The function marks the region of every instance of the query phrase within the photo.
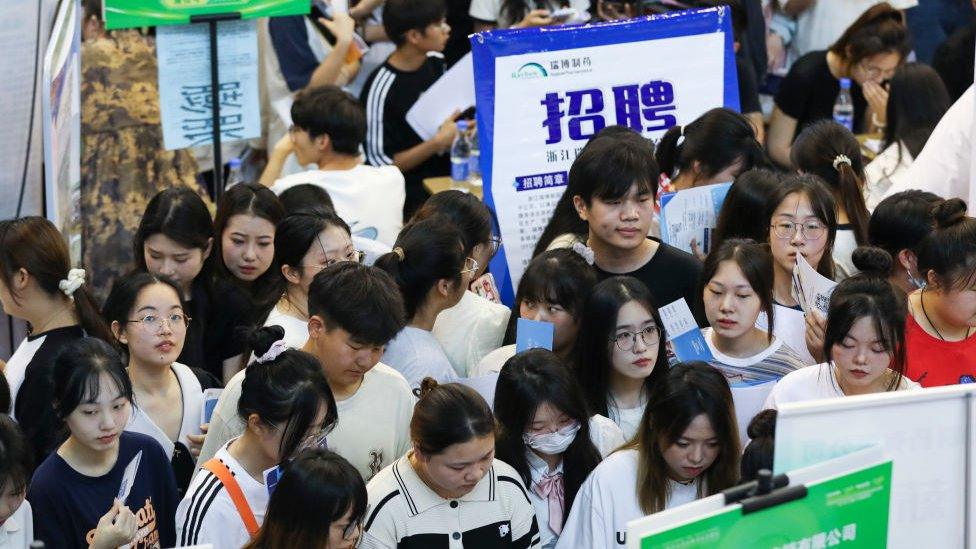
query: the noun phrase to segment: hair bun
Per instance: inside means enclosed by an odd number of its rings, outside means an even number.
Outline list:
[[[880,248],[872,246],[862,246],[855,249],[852,254],[852,262],[856,268],[866,275],[887,278],[891,272],[893,264],[893,258],[888,252]]]
[[[259,357],[265,354],[275,342],[282,339],[285,333],[284,328],[276,325],[271,325],[254,329],[250,331],[247,337],[248,346],[254,351],[255,355]]]
[[[966,216],[967,206],[963,200],[956,198],[952,198],[934,206],[932,213],[936,223],[936,227],[940,229],[945,229],[951,227],[964,220]]]
[[[747,428],[747,434],[750,439],[773,438],[775,434],[775,430],[778,412],[774,409],[766,409],[757,414],[750,422]]]
[[[439,383],[433,377],[425,377],[421,382],[419,387],[413,391],[420,401],[421,400],[428,396],[432,392],[439,387]]]

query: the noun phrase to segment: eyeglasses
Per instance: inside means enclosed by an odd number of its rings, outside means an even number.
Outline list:
[[[473,274],[477,272],[479,267],[479,263],[474,258],[468,257],[465,260],[465,264],[464,269],[459,273],[464,274],[470,273]]]
[[[792,239],[798,229],[805,240],[817,240],[824,236],[826,228],[822,223],[815,221],[810,221],[801,224],[788,221],[782,221],[776,224],[771,225],[777,237],[783,239]]]
[[[878,67],[868,66],[863,61],[858,65],[861,69],[870,79],[875,80],[880,77],[886,79],[892,78],[895,72],[895,69],[885,70]]]
[[[186,329],[191,319],[191,318],[181,313],[174,313],[165,317],[157,315],[147,315],[140,319],[130,320],[126,320],[126,323],[140,323],[143,329],[150,333],[159,333],[163,328],[165,323],[173,330],[178,329]]]
[[[321,270],[341,262],[354,261],[360,264],[363,264],[366,256],[365,252],[357,250],[353,250],[344,257],[340,258],[327,259],[324,264],[302,264],[297,266],[301,267],[305,267],[319,269]]]
[[[491,252],[491,257],[493,257],[497,254],[500,249],[502,245],[502,239],[496,236],[492,236],[490,240]]]
[[[618,333],[609,339],[622,351],[631,351],[636,344],[638,336],[646,347],[656,347],[659,343],[659,331],[657,325],[650,325],[637,332],[630,332],[626,331]]]

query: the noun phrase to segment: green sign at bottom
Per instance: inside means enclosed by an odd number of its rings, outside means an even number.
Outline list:
[[[745,515],[738,507],[722,513],[654,535],[644,537],[640,543],[641,549],[747,548],[764,549],[820,549],[834,547],[845,549],[885,548],[887,541],[892,462],[887,462],[816,484],[808,485],[808,495],[804,498]]]
[[[192,15],[238,12],[243,20],[262,17],[309,14],[311,4],[309,0],[103,0],[103,9],[105,24],[108,30],[124,28],[181,24],[188,24]]]

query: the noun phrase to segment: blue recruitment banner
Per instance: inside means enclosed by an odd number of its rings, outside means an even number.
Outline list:
[[[617,124],[628,126],[657,141],[669,127],[686,124],[712,108],[724,106],[738,111],[739,104],[730,9],[719,7],[592,25],[498,30],[471,35],[485,202],[496,215],[504,246],[490,264],[504,303],[514,302],[514,290],[538,240],[566,186],[571,164],[588,139],[604,127]]]

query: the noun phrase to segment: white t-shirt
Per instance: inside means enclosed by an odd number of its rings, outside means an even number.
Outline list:
[[[200,426],[201,409],[203,405],[203,390],[196,375],[185,365],[178,363],[173,363],[170,368],[176,376],[181,390],[183,407],[181,427],[177,441],[171,440],[143,409],[138,407],[138,402],[134,403],[130,420],[125,429],[127,431],[139,433],[152,437],[160,444],[169,459],[173,459],[173,454],[176,447],[175,442],[179,442],[187,449],[191,446],[187,435],[197,435],[201,433]]]
[[[797,27],[791,47],[794,59],[814,50],[824,50],[828,48],[841,37],[845,30],[867,10],[879,2],[875,0],[817,0],[797,16]],[[888,0],[894,9],[902,10],[913,7],[918,4],[917,0]]]
[[[27,549],[34,540],[32,509],[29,502],[25,499],[20,506],[0,527],[0,548],[5,549]]]
[[[639,406],[631,408],[620,408],[611,402],[608,405],[608,412],[610,419],[614,421],[620,428],[626,440],[632,439],[637,432],[642,418],[647,405],[645,398]]]
[[[242,519],[225,487],[214,474],[207,470],[202,470],[194,479],[176,510],[176,532],[177,546],[212,544],[213,549],[238,549],[251,540]],[[251,477],[243,467],[228,451],[229,442],[222,446],[215,456],[230,470],[238,484],[258,524],[262,524],[269,500],[269,496],[265,485]]]
[[[291,315],[281,312],[276,305],[270,312],[264,323],[265,327],[277,325],[283,328],[285,333],[283,339],[285,344],[292,349],[301,349],[307,341],[309,336],[308,331],[308,322]]]
[[[493,302],[470,291],[465,291],[461,299],[455,306],[443,311],[438,315],[432,330],[458,375],[464,377],[475,374],[469,372],[488,354],[501,346],[511,311],[507,307]]]
[[[805,366],[799,356],[787,345],[781,340],[774,336],[772,342],[760,352],[748,357],[732,357],[721,352],[715,345],[713,339],[714,333],[713,328],[709,327],[701,330],[704,339],[713,357],[710,363],[721,371],[726,377],[730,386],[741,385],[754,385],[778,380],[790,372]]]
[[[818,362],[809,351],[806,345],[805,334],[806,326],[804,312],[777,304],[774,307],[774,320],[773,333],[776,338],[782,341],[794,351],[805,365],[812,365]],[[760,314],[755,325],[764,330],[768,331],[768,320],[764,312]]]
[[[838,228],[832,250],[832,257],[835,267],[835,281],[839,281],[854,275],[859,272],[852,262],[852,253],[858,247],[853,228]]]
[[[470,16],[478,20],[489,22],[493,21],[497,23],[498,28],[508,28],[520,21],[510,21],[502,12],[503,0],[472,0],[469,11]],[[590,6],[589,0],[569,0],[569,7],[576,9],[578,16],[586,13]],[[546,0],[546,8],[551,12],[562,8],[560,2],[550,0]],[[526,13],[536,8],[536,4],[526,2]]]
[[[865,180],[863,190],[866,205],[869,211],[873,211],[887,193],[890,188],[897,183],[901,184],[914,160],[911,154],[902,142],[899,141],[888,146],[865,167]]]
[[[499,373],[501,369],[508,360],[516,354],[516,344],[511,344],[499,348],[489,353],[477,363],[469,373],[469,377],[476,377]]]
[[[350,170],[311,170],[290,175],[277,180],[271,189],[277,194],[299,184],[313,184],[327,191],[335,207],[336,212],[349,226],[353,235],[373,239],[389,246],[393,245],[402,226],[402,211],[405,198],[405,182],[403,174],[394,166],[377,167],[360,164]]]
[[[618,426],[609,419],[600,415],[593,415],[589,421],[589,426],[590,439],[599,452],[601,457],[605,457],[625,443],[623,435]],[[558,537],[549,524],[549,505],[548,498],[542,498],[529,486],[529,498],[535,509],[543,549],[547,549],[554,546]],[[531,477],[532,484],[539,482],[544,476],[563,472],[563,464],[561,461],[554,471],[550,472],[547,464],[543,459],[530,450],[526,450],[526,455]],[[568,508],[563,511],[569,513]]]
[[[601,462],[580,488],[567,521],[555,549],[618,549],[626,544],[627,522],[646,516],[638,503],[636,486],[637,482],[638,454],[637,450],[622,450],[612,454]],[[671,495],[666,505],[668,509],[697,500],[698,482],[686,485],[670,481]]]
[[[410,449],[409,424],[416,400],[403,376],[385,364],[379,363],[366,373],[357,393],[348,398],[337,402],[338,420],[334,429],[327,437],[327,447],[348,460],[366,480]],[[236,412],[246,370],[242,370],[231,379],[219,397],[198,462],[203,463],[229,440],[243,433],[245,425]],[[200,477],[199,472],[193,480]]]
[[[845,395],[837,383],[830,363],[823,363],[818,365],[805,368],[795,371],[782,378],[775,386],[767,398],[763,409],[777,409],[781,404],[804,401],[844,397]],[[919,384],[903,376],[897,390],[912,390],[922,388]]]
[[[9,386],[11,398],[11,406],[10,410],[11,416],[14,416],[17,395],[25,377],[27,367],[40,347],[45,342],[46,334],[35,338],[25,337],[7,362],[3,372]],[[6,413],[5,409],[0,412]]]
[[[387,345],[381,359],[383,363],[394,369],[404,376],[412,388],[418,388],[425,377],[432,377],[440,383],[456,382],[457,376],[447,356],[434,336],[431,332],[411,326],[405,326]]]
[[[964,94],[958,99],[941,119],[918,156],[906,172],[904,177],[894,181],[892,185],[885,193],[885,197],[907,190],[924,189],[946,199],[959,198],[967,202],[970,213],[976,211],[976,187],[970,184],[972,153],[971,143],[974,111],[974,87],[970,86]]]

